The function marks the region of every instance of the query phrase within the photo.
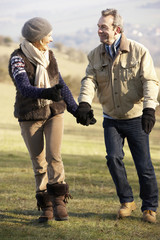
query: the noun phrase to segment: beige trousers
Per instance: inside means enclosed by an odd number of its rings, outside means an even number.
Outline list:
[[[19,123],[21,128],[21,133],[30,155],[32,162],[36,185],[36,192],[42,191],[46,190],[46,183],[52,184],[64,182],[65,176],[64,172],[64,168],[61,156],[61,147],[64,125],[64,114],[60,114],[53,117],[48,120],[42,121],[24,121]]]

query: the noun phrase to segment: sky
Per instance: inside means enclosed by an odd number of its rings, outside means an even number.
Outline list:
[[[53,38],[55,34],[60,35],[67,34],[71,35],[78,31],[87,28],[92,28],[96,26],[99,18],[101,14],[101,10],[108,8],[116,8],[122,16],[124,20],[124,23],[137,24],[145,26],[152,26],[160,24],[160,0],[79,0],[81,1],[75,0],[0,0],[0,35],[9,36],[14,40],[18,40],[21,36],[21,30],[24,23],[29,19],[33,17],[43,17],[47,19],[52,24],[53,28]]]

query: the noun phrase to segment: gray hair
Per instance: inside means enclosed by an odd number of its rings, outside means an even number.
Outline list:
[[[113,24],[114,29],[116,27],[120,27],[121,33],[124,31],[123,25],[123,21],[122,17],[121,17],[116,9],[105,9],[107,10],[102,10],[101,14],[102,14],[103,17],[109,16],[110,15],[114,17]]]

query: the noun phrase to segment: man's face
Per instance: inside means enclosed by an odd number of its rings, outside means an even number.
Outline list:
[[[117,37],[117,28],[114,28],[113,25],[113,16],[110,15],[105,17],[102,16],[99,20],[97,26],[98,24],[98,34],[100,38],[100,40],[101,42],[106,44],[111,45],[113,44]]]

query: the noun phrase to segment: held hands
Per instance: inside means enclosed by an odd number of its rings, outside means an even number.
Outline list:
[[[151,108],[144,108],[142,118],[142,128],[145,132],[145,133],[149,134],[151,131],[154,125],[156,120],[155,117],[155,110]]]
[[[94,117],[93,110],[92,110],[90,105],[86,102],[81,102],[78,107],[76,113],[77,123],[79,123],[83,125],[88,126],[89,124],[92,125],[96,123],[96,119]]]
[[[63,99],[61,95],[61,90],[63,87],[63,85],[59,84],[57,84],[53,87],[44,89],[41,94],[41,98],[47,99],[57,102]]]

